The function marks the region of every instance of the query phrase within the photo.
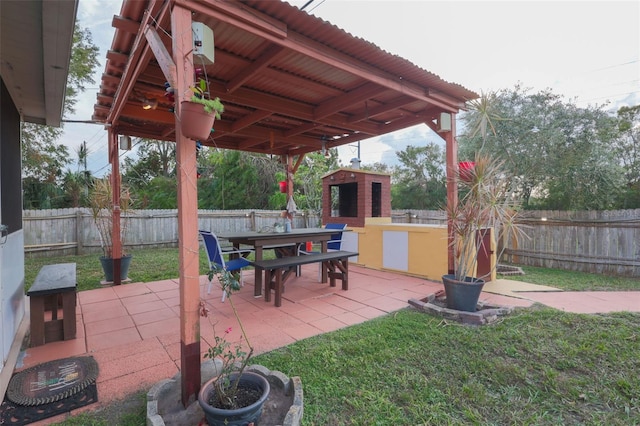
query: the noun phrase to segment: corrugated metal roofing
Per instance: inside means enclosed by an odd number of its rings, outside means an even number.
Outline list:
[[[478,98],[477,94],[459,85],[450,83],[404,59],[381,49],[287,3],[278,1],[212,1],[208,3],[184,0],[179,3],[194,11],[193,20],[204,23],[214,30],[216,63],[204,67],[212,95],[221,97],[226,109],[221,120],[216,120],[214,137],[202,142],[206,145],[276,154],[298,154],[319,150],[324,139],[330,141],[327,146],[335,146],[386,133],[424,122],[430,123],[442,112],[457,112],[467,100]],[[175,119],[170,100],[165,97],[164,77],[153,55],[144,63],[135,63],[146,41],[142,36],[138,47],[134,44],[148,8],[153,7],[151,23],[157,30],[167,48],[171,50],[169,14],[161,15],[163,3],[144,0],[124,0],[119,18],[114,19],[115,33],[94,111],[94,119],[105,121],[121,96],[127,99],[111,123],[119,134],[164,140],[175,140]],[[121,79],[136,66],[142,70],[129,92]],[[267,63],[236,85],[235,79],[259,61]],[[142,110],[141,103],[144,98],[156,98],[159,103],[157,110]],[[284,37],[246,29],[247,22]]]

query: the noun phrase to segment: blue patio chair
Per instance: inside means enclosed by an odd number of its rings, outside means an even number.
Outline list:
[[[329,223],[325,225],[325,229],[335,229],[337,232],[331,235],[331,239],[327,243],[327,251],[337,251],[341,250],[343,240],[342,239],[343,230],[346,228],[347,224]],[[320,253],[320,251],[308,251],[304,250],[304,246],[302,244],[298,251],[298,255],[304,255],[316,253]],[[319,266],[319,273],[321,276],[322,268],[322,263]],[[298,275],[300,275],[300,267],[298,267]]]
[[[209,263],[209,269],[212,270],[216,267],[232,272],[238,271],[240,278],[240,284],[243,285],[242,276],[242,268],[243,268],[251,264],[244,256],[253,250],[246,249],[232,250],[222,250],[216,235],[209,231],[200,230],[199,232],[203,240]],[[224,255],[230,255],[235,254],[241,255],[237,258],[225,262]],[[212,287],[212,280],[210,280],[207,292],[209,294]],[[222,297],[222,302],[224,302],[227,295],[224,291]]]

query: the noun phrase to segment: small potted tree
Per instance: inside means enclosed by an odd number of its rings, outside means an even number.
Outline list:
[[[109,175],[95,181],[89,195],[89,201],[93,219],[99,234],[103,254],[100,259],[105,276],[105,282],[113,282],[113,242],[112,238],[113,226],[113,208],[112,189],[110,177]],[[121,226],[120,236],[122,245],[121,272],[120,276],[122,281],[127,279],[132,254],[125,254],[124,245],[127,235],[127,228],[128,220],[127,216],[132,208],[132,199],[128,187],[122,186],[120,198]]]
[[[199,140],[206,140],[210,135],[215,119],[220,119],[221,115],[224,111],[224,106],[218,97],[211,99],[209,95],[207,82],[203,79],[200,79],[197,84],[191,87],[193,93],[190,100],[181,101],[180,108],[180,126],[182,134],[190,139]]]
[[[210,281],[215,275],[231,306],[239,325],[241,335],[246,347],[239,344],[231,344],[227,339],[233,332],[231,327],[225,330],[223,336],[216,332],[214,325],[215,341],[203,357],[213,359],[218,358],[221,362],[221,366],[216,377],[204,383],[198,395],[198,401],[204,413],[208,425],[212,426],[241,425],[257,424],[262,414],[262,410],[270,392],[270,385],[266,378],[259,374],[245,370],[253,352],[253,348],[248,338],[233,301],[232,293],[241,288],[237,275],[225,269],[217,268],[208,272]],[[204,316],[208,316],[208,310],[203,308],[201,312]]]
[[[460,199],[455,207],[448,206],[447,214],[454,236],[453,245],[455,257],[454,274],[442,276],[448,308],[474,312],[487,275],[477,276],[478,255],[483,251],[491,252],[496,241],[500,242],[507,238],[514,238],[521,235],[525,236],[521,225],[517,223],[519,204],[511,188],[512,179],[502,169],[502,163],[482,154],[477,154],[474,162],[459,168],[455,177],[460,191]],[[492,267],[496,266],[504,248],[502,244],[502,251],[498,251]],[[493,238],[485,238],[491,234]]]

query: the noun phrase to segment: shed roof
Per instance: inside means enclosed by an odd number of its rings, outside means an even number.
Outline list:
[[[295,155],[354,142],[434,120],[443,112],[455,113],[464,107],[465,101],[479,97],[475,92],[450,82],[339,28],[285,2],[252,0],[244,1],[202,1],[178,0],[179,4],[193,11],[192,21],[204,23],[214,31],[215,61],[212,65],[195,65],[205,70],[212,96],[219,96],[225,106],[224,115],[214,125],[215,130],[204,145],[263,153]],[[110,125],[119,134],[162,140],[175,140],[175,120],[172,103],[165,95],[165,77],[143,34],[147,24],[156,30],[167,49],[171,53],[171,28],[168,2],[125,0],[119,16],[114,17],[113,24],[116,29],[94,108],[94,119]],[[154,110],[143,110],[143,99],[156,99],[159,106]]]

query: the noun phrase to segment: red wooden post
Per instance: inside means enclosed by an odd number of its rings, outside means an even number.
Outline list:
[[[180,271],[180,322],[181,344],[181,400],[185,407],[195,400],[200,389],[201,373],[199,295],[199,254],[197,207],[197,179],[196,142],[182,135],[178,121],[181,113],[180,103],[194,81],[192,51],[191,11],[175,4],[171,18],[173,60],[176,65],[176,85],[175,89],[176,99],[176,148],[178,191],[178,220]]]
[[[109,157],[112,169],[111,173],[112,203],[113,207],[112,212],[112,245],[113,273],[114,285],[121,285],[121,260],[122,256],[121,235],[121,213],[120,209],[121,181],[119,170],[119,151],[116,133],[110,128],[108,131],[108,135]]]
[[[451,130],[445,133],[444,137],[446,144],[446,167],[447,189],[447,202],[448,210],[453,211],[458,202],[458,194],[457,183],[455,178],[457,165],[457,154],[458,146],[456,136],[455,118],[456,114],[451,113]],[[454,238],[452,223],[448,217],[447,225],[448,227],[448,273],[453,275],[455,264],[455,257],[453,244]]]

